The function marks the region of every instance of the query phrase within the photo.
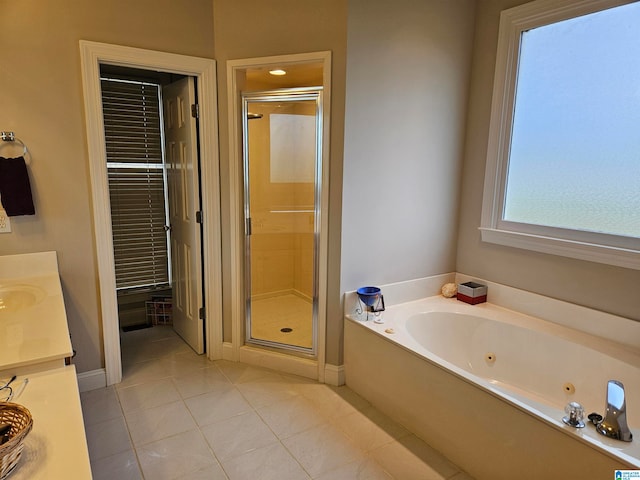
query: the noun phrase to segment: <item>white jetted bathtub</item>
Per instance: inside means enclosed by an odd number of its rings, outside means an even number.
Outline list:
[[[437,296],[389,307],[383,314],[384,324],[359,320],[348,314],[345,323],[345,375],[347,385],[423,439],[477,479],[585,479],[614,478],[614,469],[640,469],[640,345],[622,343],[486,303],[474,306]],[[604,415],[608,380],[619,380],[625,387],[628,424],[634,437],[631,443],[607,438],[597,433],[586,417],[591,411]],[[565,405],[573,401],[583,404],[586,428],[576,429],[562,422]],[[626,319],[603,314],[602,322],[615,318],[614,328]],[[625,329],[633,333],[640,324],[627,319]],[[586,331],[608,328],[595,322]],[[582,318],[570,318],[568,324],[581,323]],[[575,316],[587,310],[578,306]]]

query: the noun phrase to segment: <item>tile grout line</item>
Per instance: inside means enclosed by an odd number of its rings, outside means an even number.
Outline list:
[[[124,411],[120,397],[120,389],[114,388],[116,395],[125,424],[127,427],[127,431],[138,466],[139,472],[143,480],[145,480],[146,476],[141,464],[138,450],[138,446],[134,443],[128,421]],[[169,378],[174,385],[173,376],[169,376],[167,377],[162,377],[155,379],[144,380],[139,383],[123,387],[123,390],[129,388],[154,381],[162,380]],[[157,361],[170,355],[164,355],[159,357],[144,360],[140,362],[135,362],[132,364],[146,362]],[[193,418],[192,414],[185,402],[180,393],[176,388],[180,397],[180,401],[182,401],[186,409]],[[193,419],[196,426],[201,436],[203,436],[195,419]],[[222,466],[214,453],[214,457],[218,462],[222,469]],[[144,339],[151,343],[155,340],[152,339]],[[186,432],[181,432],[179,433],[165,438],[168,438]],[[205,438],[205,443],[209,449],[209,445]],[[148,441],[146,444],[139,446],[143,446],[152,443]],[[167,337],[164,339],[169,339],[172,337]],[[155,339],[159,341],[163,339]]]
[[[218,465],[223,472],[227,479],[231,479],[221,460],[219,459],[210,443],[202,431],[201,426],[197,421],[188,405],[186,403],[185,399],[180,391],[176,385],[176,390],[177,390],[182,402],[189,413],[194,422],[199,433],[206,445],[208,450],[216,461]],[[222,375],[226,377],[222,371],[214,363],[213,365]],[[172,377],[172,383],[176,380]],[[206,392],[201,395],[207,394]],[[188,398],[194,398],[193,396]]]
[[[304,466],[300,461],[286,446],[281,439],[258,411],[257,408],[252,405],[254,412],[261,420],[272,433],[279,443],[285,450],[296,462],[300,467],[307,475],[309,479],[313,479],[312,475],[308,472]],[[248,402],[248,399],[244,399]]]
[[[127,428],[127,434],[138,466],[138,470],[143,480],[145,480],[145,476],[138,454],[137,448],[133,441],[133,440],[129,426],[122,404],[118,390],[114,387],[113,387],[123,419]]]
[[[238,387],[237,389],[237,384],[234,383],[233,385],[240,394],[245,401],[250,405],[253,410],[253,413],[259,417],[260,419],[274,436],[278,442],[296,462],[300,467],[307,475],[311,479],[313,478],[300,462],[286,447],[282,442],[282,441],[276,433],[268,423],[264,419],[260,414],[257,409],[242,392]],[[249,383],[247,382],[241,382],[244,383]],[[249,453],[248,451],[244,454]],[[251,451],[258,450],[255,449]]]

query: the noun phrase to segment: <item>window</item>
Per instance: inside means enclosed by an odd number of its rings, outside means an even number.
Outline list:
[[[502,12],[493,97],[481,230],[484,241],[626,267],[640,270],[640,99],[640,34],[640,1],[623,4],[619,1],[539,0]]]
[[[101,78],[108,178],[110,195],[116,280],[116,288],[120,290],[142,287],[164,286],[170,283],[168,236],[165,226],[168,222],[167,214],[166,177],[161,126],[160,85],[136,81]]]
[[[314,111],[312,115],[271,113],[269,117],[270,139],[270,182],[275,183],[315,183],[316,157],[316,117]]]

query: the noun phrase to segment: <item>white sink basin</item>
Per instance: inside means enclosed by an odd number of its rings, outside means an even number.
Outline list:
[[[25,284],[0,284],[0,313],[16,312],[37,304],[43,300],[46,295],[44,290],[37,286]]]

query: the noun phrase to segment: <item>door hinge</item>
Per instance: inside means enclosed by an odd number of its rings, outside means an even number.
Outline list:
[[[191,107],[191,114],[193,118],[199,118],[199,105],[197,104],[192,104]]]
[[[251,219],[249,216],[246,220],[246,235],[249,236],[252,234],[252,224]]]
[[[195,215],[196,217],[196,223],[202,224],[203,223],[202,212],[203,211],[197,211]]]
[[[206,318],[206,314],[205,307],[200,307],[199,310],[199,319],[205,320]]]

